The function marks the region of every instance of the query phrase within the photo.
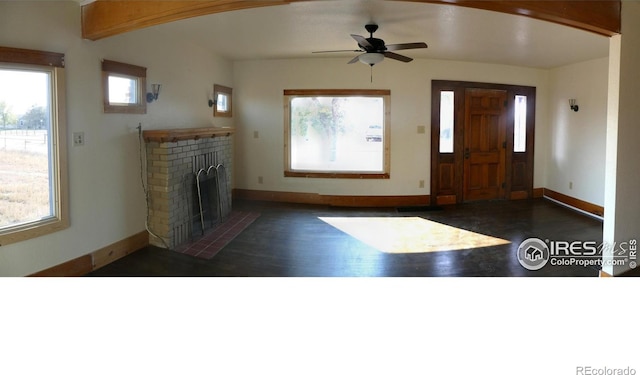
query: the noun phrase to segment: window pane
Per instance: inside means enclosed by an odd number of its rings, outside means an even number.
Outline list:
[[[51,114],[51,72],[9,69],[0,68],[0,142],[0,213],[0,228],[37,221],[54,216],[54,186],[51,182],[52,169]]]
[[[527,97],[523,96],[515,95],[515,104],[514,135],[514,152],[526,152],[526,123],[527,101]]]
[[[384,97],[366,97],[358,96],[340,97],[318,96],[316,97],[295,97],[290,100],[290,169],[295,171],[346,172],[384,172],[384,148],[385,138]]]
[[[228,98],[226,94],[218,93],[217,98],[217,111],[222,112],[227,112],[228,110],[228,102],[227,98]]]
[[[454,139],[454,91],[442,91],[440,95],[440,138],[439,153],[453,153],[454,151],[453,143]]]
[[[108,76],[109,93],[109,104],[137,104],[136,88],[137,84],[137,79],[133,78],[111,75]]]

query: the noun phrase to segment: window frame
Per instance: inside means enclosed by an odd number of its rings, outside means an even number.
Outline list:
[[[102,67],[103,95],[103,113],[110,113],[139,114],[146,114],[147,110],[146,93],[146,68],[139,66],[108,60],[102,60]],[[122,78],[129,78],[137,82],[135,103],[130,104],[122,103],[112,104],[109,100],[109,77],[111,76]]]
[[[390,179],[390,129],[391,115],[390,111],[391,95],[391,90],[361,89],[304,89],[300,90],[284,90],[284,177],[322,178],[359,179]],[[337,97],[381,97],[383,100],[384,111],[383,130],[383,170],[379,172],[353,171],[336,171],[292,170],[291,165],[291,147],[289,146],[291,137],[291,108],[290,104],[293,99],[301,97],[318,97],[316,96]]]
[[[0,246],[30,239],[42,236],[65,229],[69,227],[69,218],[67,156],[66,94],[65,82],[64,54],[42,51],[0,47],[0,66],[20,70],[27,70],[47,72],[50,74],[51,105],[51,153],[48,160],[51,169],[49,186],[52,190],[51,197],[54,210],[53,216],[39,220],[13,225],[0,229]]]
[[[233,89],[229,87],[217,84],[214,84],[213,96],[214,100],[213,109],[213,113],[214,117],[233,117],[233,106],[232,93]],[[217,107],[218,95],[223,95],[227,97],[228,109],[227,111],[219,111]]]

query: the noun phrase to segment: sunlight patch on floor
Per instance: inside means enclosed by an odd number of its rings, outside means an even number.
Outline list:
[[[318,217],[323,221],[351,236],[385,253],[420,253],[468,249],[508,244],[510,241],[466,230],[435,222],[419,217]]]

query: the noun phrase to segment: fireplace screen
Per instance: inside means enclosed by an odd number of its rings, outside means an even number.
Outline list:
[[[199,170],[196,174],[193,189],[194,202],[193,213],[193,236],[201,236],[208,230],[225,220],[229,216],[231,206],[227,192],[227,180],[225,167],[221,164],[209,166],[206,170],[204,168]]]

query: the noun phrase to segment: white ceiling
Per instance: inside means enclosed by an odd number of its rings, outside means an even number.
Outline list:
[[[398,51],[410,57],[495,63],[542,68],[550,68],[607,56],[608,52],[608,37],[526,17],[449,5],[375,0],[323,1],[299,2],[286,5],[265,7],[217,14],[188,19],[153,27],[158,31],[179,34],[231,60],[263,59],[345,57],[345,62],[358,53],[332,54],[312,54],[312,51],[356,49],[358,45],[348,34],[368,35],[363,25],[372,22],[381,26],[374,35],[389,44],[425,41],[429,45],[429,49]]]

